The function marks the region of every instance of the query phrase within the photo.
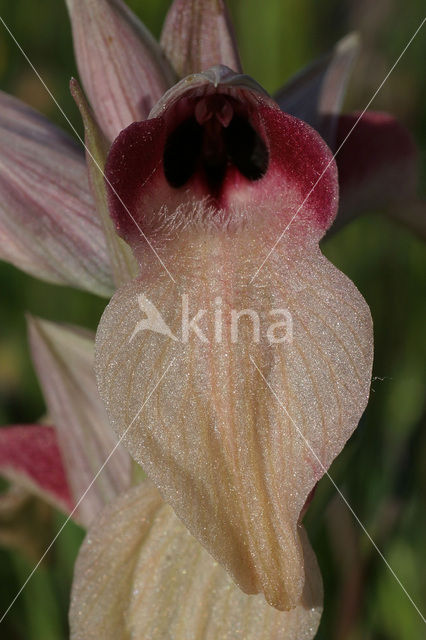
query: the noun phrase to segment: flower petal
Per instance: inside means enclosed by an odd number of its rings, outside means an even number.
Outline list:
[[[357,426],[369,394],[372,360],[372,328],[368,307],[354,285],[320,254],[317,244],[287,235],[265,263],[253,282],[253,276],[277,237],[276,230],[262,221],[235,231],[211,227],[188,228],[163,252],[166,260],[172,259],[179,289],[164,276],[161,265],[151,264],[148,272],[115,293],[98,327],[95,362],[100,392],[113,426],[129,450],[193,534],[231,574],[246,593],[263,592],[269,603],[283,610],[296,606],[304,587],[304,562],[299,529],[300,514],[311,491]],[[155,382],[170,363],[170,370],[153,392]],[[275,342],[277,323],[281,328]]]
[[[198,73],[216,65],[225,65],[236,71],[242,70],[234,33],[229,14],[223,0],[174,0],[166,18],[161,38],[161,44],[178,75],[182,77],[194,73]]]
[[[259,596],[249,597],[237,588],[227,574],[194,539],[176,517],[170,507],[163,502],[157,490],[145,483],[122,495],[104,510],[98,522],[92,527],[83,544],[76,564],[70,613],[71,640],[124,640],[128,638],[151,640],[163,640],[167,638],[191,640],[235,640],[309,640],[315,636],[321,614],[322,602],[322,584],[315,558],[303,532],[302,536],[306,552],[306,589],[301,601],[290,612],[280,612],[272,608]]]
[[[0,92],[0,140],[3,151],[0,160],[0,258],[8,261],[30,274],[53,283],[68,285],[89,290],[100,295],[109,296],[113,289],[110,267],[104,236],[95,210],[88,183],[84,155],[71,139],[34,110],[17,100]]]
[[[335,231],[357,215],[370,211],[396,211],[404,207],[409,215],[410,207],[409,203],[414,201],[418,179],[418,153],[414,142],[408,130],[393,117],[387,113],[366,111],[357,124],[360,114],[356,112],[339,117],[336,144],[337,149],[343,144],[336,157],[339,173],[340,195],[340,208],[333,230]]]
[[[262,102],[261,94],[230,96],[221,89],[207,105],[203,94],[168,107],[163,115],[131,126],[122,132],[110,151],[106,173],[116,190],[110,209],[121,234],[131,243],[141,262],[141,276],[115,294],[98,327],[96,362],[99,387],[113,427],[182,520],[247,593],[263,592],[268,602],[283,610],[295,607],[304,589],[303,554],[298,524],[307,499],[314,486],[354,430],[367,401],[371,373],[372,335],[369,310],[354,286],[319,253],[318,242],[335,216],[337,201],[337,176],[330,150],[309,126]],[[226,163],[224,180],[210,192],[206,191],[208,164],[204,164],[180,187],[165,178],[164,159],[173,134],[167,130],[177,113],[201,115],[226,121],[226,115],[253,126],[266,145],[268,162],[265,172],[252,181],[237,170],[245,152],[244,135],[236,136],[237,164]],[[179,288],[173,286],[158,263],[138,245],[138,239],[127,230],[116,193],[159,248],[166,263],[172,261]],[[293,323],[297,340],[276,344],[267,337],[274,332],[274,311]],[[295,425],[282,409],[252,362],[253,357],[274,389],[283,393]],[[233,340],[233,312],[256,317],[245,321],[243,335]],[[260,340],[249,327],[270,317],[269,326]],[[170,372],[150,397],[156,379],[169,363]],[[228,134],[213,122],[223,142],[226,147]],[[308,449],[295,424],[301,429],[314,451]],[[149,396],[149,411],[140,411]],[[215,141],[206,127],[207,142]],[[196,322],[205,315],[202,330]]]
[[[87,150],[86,157],[90,182],[98,213],[101,219],[104,231],[113,272],[114,282],[117,288],[137,275],[137,263],[129,247],[117,234],[110,216],[107,201],[107,191],[103,173],[109,145],[98,126],[96,119],[85,98],[76,80],[71,79],[71,92],[79,108],[85,126],[85,142]]]
[[[153,105],[176,79],[159,45],[146,28],[121,0],[67,0],[72,25],[75,54],[82,83],[104,133],[112,141],[119,131],[131,123],[146,118]]]
[[[93,370],[93,341],[91,335],[76,328],[68,328],[35,318],[29,318],[29,336],[34,362],[51,417],[57,429],[59,442],[74,501],[77,502],[89,486],[116,444],[116,439],[111,430],[101,401],[98,394]],[[119,492],[130,485],[130,459],[122,447],[118,447],[103,471],[96,479],[91,488],[78,508],[79,521],[84,525],[88,525],[105,504]]]
[[[184,80],[169,92],[153,111],[149,120],[131,125],[122,132],[111,147],[105,171],[108,182],[110,211],[118,232],[133,248],[141,262],[152,257],[147,255],[145,239],[139,231],[162,251],[162,245],[170,242],[188,226],[198,225],[205,214],[212,225],[233,227],[267,222],[276,228],[277,236],[288,225],[290,235],[321,237],[332,222],[337,210],[337,172],[330,151],[318,134],[303,122],[281,112],[257,86],[251,84],[245,76],[234,74],[222,66]],[[227,126],[219,126],[219,134],[213,137],[207,128],[213,117],[207,119],[207,125],[198,123],[199,107],[218,103],[229,109],[231,119]],[[216,164],[210,174],[208,158],[204,157],[205,143],[213,148],[218,140],[219,148],[214,150],[223,159],[223,151],[233,154],[224,165],[218,181]],[[253,177],[238,163],[252,158],[266,161],[263,170]],[[179,177],[184,173],[184,180],[176,184],[171,177],[170,165]],[[228,152],[229,140],[233,148]]]
[[[298,73],[276,94],[275,98],[283,111],[303,120],[316,129],[332,149],[335,143],[337,122],[350,73],[356,56],[359,50],[359,36],[355,33],[351,33],[337,43],[334,49],[327,55],[321,58]]]
[[[227,65],[216,65],[202,72],[192,74],[175,84],[160,98],[151,111],[149,117],[156,118],[161,116],[183,98],[188,97],[201,96],[215,92],[225,91],[237,98],[243,98],[250,101],[254,104],[267,104],[272,107],[277,105],[261,85],[249,75],[232,71]]]
[[[55,430],[49,426],[35,424],[33,425],[18,425],[0,428],[0,474],[13,483],[40,497],[61,510],[69,513],[73,507],[73,503],[64,468]]]

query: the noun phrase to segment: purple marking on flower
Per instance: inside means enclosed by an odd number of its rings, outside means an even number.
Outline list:
[[[68,512],[72,510],[74,503],[68,482],[56,433],[54,427],[38,424],[32,425],[17,425],[0,428],[0,473],[14,484],[21,486],[38,495],[63,511]]]
[[[227,85],[213,84],[207,80],[193,89],[188,89],[183,81],[180,94],[175,88],[173,98],[158,116],[144,122],[132,124],[119,135],[111,148],[106,167],[111,213],[119,233],[134,247],[142,242],[137,228],[129,217],[129,211],[147,236],[161,241],[166,211],[173,212],[179,207],[186,224],[191,224],[191,215],[196,216],[194,201],[205,203],[210,221],[231,227],[256,223],[261,211],[266,223],[283,228],[297,212],[295,229],[319,239],[332,222],[337,209],[337,173],[329,149],[316,132],[303,122],[282,112],[267,97],[252,89],[240,87],[238,75],[234,74],[235,88],[232,83],[231,71],[221,69],[227,78]],[[173,229],[168,226],[164,234],[169,241],[173,235]],[[325,174],[316,188],[312,189],[321,174]],[[177,231],[182,221],[176,220]]]

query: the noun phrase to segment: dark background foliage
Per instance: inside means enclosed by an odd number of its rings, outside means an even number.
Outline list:
[[[357,432],[331,469],[331,475],[417,605],[424,611],[426,602],[425,489],[426,432],[425,377],[425,254],[423,241],[373,210],[323,243],[325,255],[354,280],[370,305],[375,325],[375,361],[371,400]],[[293,72],[330,48],[335,41],[354,28],[362,33],[364,49],[353,73],[346,109],[363,108],[425,15],[423,0],[317,0],[232,0],[231,4],[245,69],[271,91],[277,89]],[[325,585],[325,611],[318,638],[329,640],[421,640],[425,626],[410,601],[328,479],[323,478],[307,517],[307,526],[322,569]],[[44,413],[43,399],[29,359],[24,316],[27,312],[58,321],[64,321],[95,328],[106,301],[82,293],[41,283],[0,262],[0,424],[35,421]],[[0,0],[0,13],[73,123],[81,130],[78,113],[68,91],[69,77],[77,74],[72,53],[71,33],[64,3],[60,0]],[[70,523],[19,598],[0,628],[1,638],[25,640],[59,640],[67,638],[67,603],[73,563],[83,532]],[[0,617],[63,520],[35,501],[27,505],[17,522],[0,521]],[[392,112],[413,132],[421,152],[421,194],[425,194],[426,94],[423,65],[426,58],[426,30],[424,26],[371,107]],[[0,88],[31,104],[66,129],[67,124],[0,23]],[[129,4],[158,36],[169,0],[129,0]]]

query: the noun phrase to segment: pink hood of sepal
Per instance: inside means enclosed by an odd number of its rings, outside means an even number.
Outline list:
[[[358,214],[391,208],[403,203],[407,205],[415,198],[418,179],[418,153],[413,139],[408,130],[391,115],[383,112],[366,111],[360,119],[360,112],[351,113],[340,116],[338,123],[336,148],[341,147],[336,157],[339,174],[340,191],[341,195],[339,216],[336,222],[337,227],[351,219]]]
[[[72,512],[74,504],[64,467],[55,429],[49,426],[36,424],[32,425],[18,425],[0,428],[0,474],[11,481],[32,491],[66,512]]]

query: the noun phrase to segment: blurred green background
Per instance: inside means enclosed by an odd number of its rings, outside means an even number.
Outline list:
[[[419,608],[426,610],[426,553],[425,482],[426,478],[425,327],[425,245],[411,233],[373,211],[323,243],[325,254],[354,281],[371,306],[375,327],[375,361],[371,400],[359,428],[330,472]],[[365,46],[353,74],[346,108],[362,109],[424,17],[424,1],[358,0],[232,0],[231,5],[245,70],[273,92],[296,70],[325,51],[350,30],[359,29]],[[423,621],[327,478],[323,478],[305,521],[320,562],[325,584],[325,610],[318,637],[324,640],[417,640],[425,637]],[[24,316],[25,312],[95,328],[106,301],[83,293],[44,284],[0,262],[0,424],[36,421],[44,412],[43,400],[29,359]],[[0,0],[0,13],[73,123],[81,131],[79,117],[68,90],[69,78],[77,73],[73,57],[70,28],[64,3],[60,0]],[[0,627],[1,639],[58,640],[67,638],[67,605],[74,558],[83,535],[76,525],[69,524]],[[16,522],[0,521],[0,617],[63,520],[62,516],[31,502]],[[413,132],[421,153],[421,194],[425,195],[426,113],[426,30],[424,26],[371,107],[391,111]],[[0,23],[0,88],[26,101],[67,129],[67,124]],[[129,4],[157,36],[169,3],[165,0],[130,0]],[[16,548],[6,545],[7,538]],[[25,525],[31,519],[31,531]]]

